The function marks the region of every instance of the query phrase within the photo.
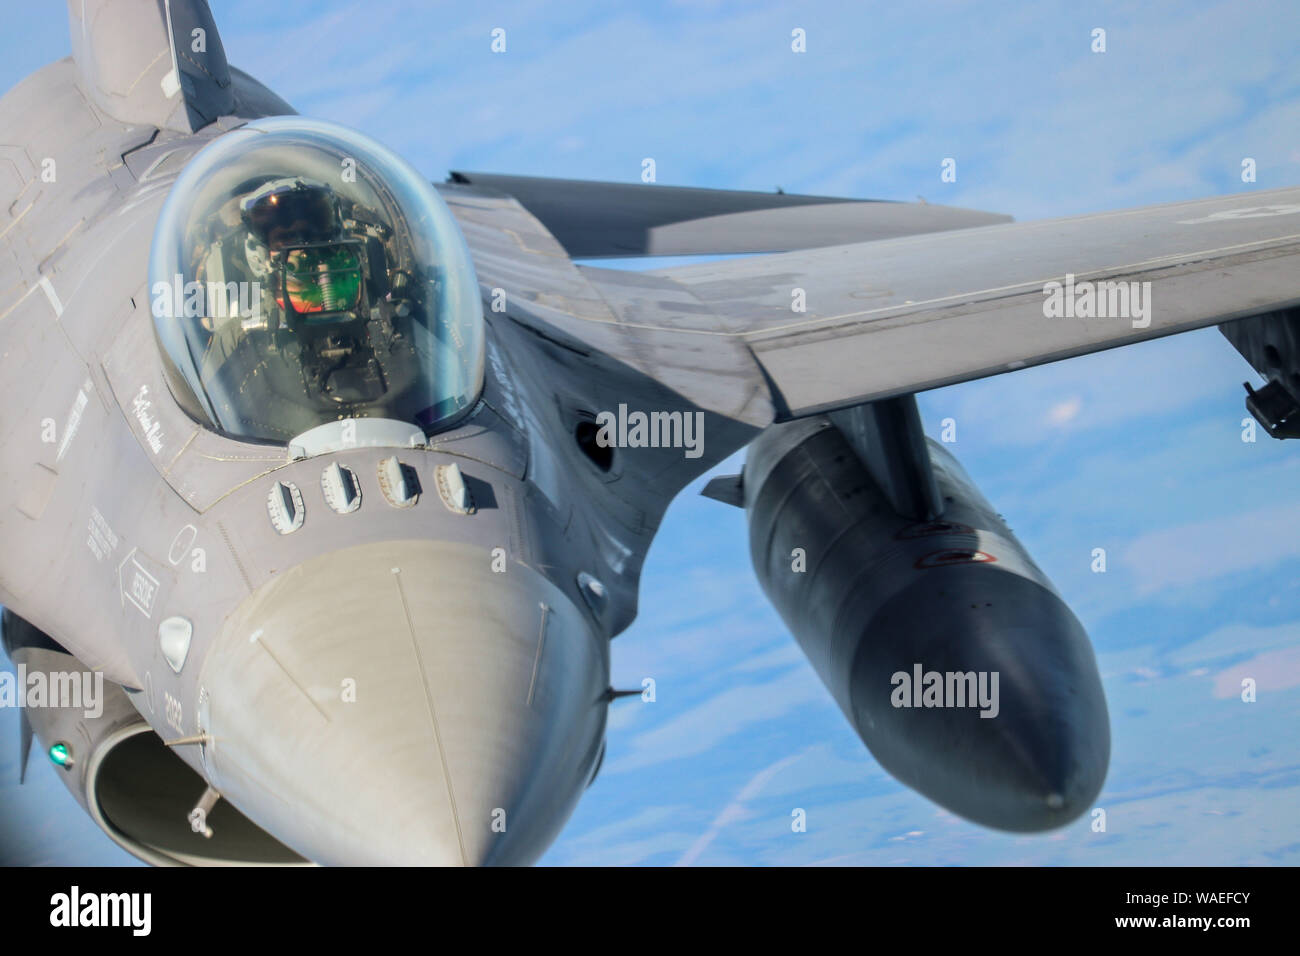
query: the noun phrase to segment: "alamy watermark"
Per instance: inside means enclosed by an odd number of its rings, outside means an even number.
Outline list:
[[[938,708],[980,708],[980,718],[995,718],[999,712],[999,672],[972,671],[952,672],[925,671],[920,663],[915,663],[911,672],[897,671],[890,677],[894,689],[891,693],[891,705],[896,708]]]
[[[51,897],[50,925],[54,927],[129,928],[134,936],[149,936],[151,931],[151,892],[114,893],[81,892],[79,886],[73,885],[68,893],[56,893]]]
[[[29,671],[24,663],[17,663],[15,673],[0,670],[0,707],[43,708],[49,707],[70,708],[82,708],[85,719],[95,719],[102,715],[104,700],[104,676],[102,672],[77,671],[71,672]]]
[[[1095,282],[1088,280],[1075,281],[1074,273],[1066,273],[1065,282],[1049,281],[1043,286],[1043,315],[1048,318],[1130,318],[1134,329],[1148,328],[1151,321],[1151,281],[1107,281]]]
[[[257,320],[261,318],[262,308],[261,286],[259,282],[213,282],[185,281],[184,275],[176,274],[171,283],[164,281],[155,282],[151,288],[153,316],[158,319],[183,317],[217,319],[240,318]]]
[[[603,411],[594,417],[598,428],[595,440],[600,447],[639,448],[684,448],[685,458],[699,458],[703,453],[704,412],[658,411],[648,413],[641,411],[628,412],[627,404],[619,404],[617,412]]]

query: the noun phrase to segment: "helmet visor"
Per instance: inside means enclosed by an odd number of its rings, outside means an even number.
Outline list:
[[[337,229],[335,207],[329,196],[321,190],[290,186],[260,195],[250,202],[246,211],[249,225],[255,235],[273,249],[280,248],[291,242],[313,242],[333,238]]]

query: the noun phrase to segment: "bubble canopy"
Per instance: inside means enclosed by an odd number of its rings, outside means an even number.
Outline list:
[[[192,416],[218,431],[236,437],[287,444],[306,431],[343,419],[384,419],[416,425],[427,433],[449,426],[469,411],[481,391],[485,345],[482,305],[468,248],[450,212],[429,182],[395,154],[361,134],[333,124],[294,117],[258,120],[215,139],[190,160],[172,187],[155,227],[149,267],[149,286],[156,333],[173,395]]]

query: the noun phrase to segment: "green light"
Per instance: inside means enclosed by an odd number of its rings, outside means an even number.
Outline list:
[[[49,757],[53,763],[66,769],[72,766],[73,760],[71,748],[65,742],[59,742],[52,745],[49,749],[48,753]]]

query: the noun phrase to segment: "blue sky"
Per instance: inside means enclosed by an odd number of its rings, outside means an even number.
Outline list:
[[[919,401],[928,430],[956,418],[956,454],[1078,613],[1094,640],[1110,708],[1114,754],[1099,805],[1108,811],[1108,831],[1094,834],[1086,818],[1050,835],[1007,836],[963,822],[893,781],[866,752],[763,597],[749,564],[743,514],[685,490],[670,510],[644,570],[641,618],[613,644],[615,686],[656,679],[657,701],[614,704],[605,765],[545,864],[1300,864],[1300,443],[1240,441],[1246,365],[1214,329],[924,394]],[[634,181],[653,156],[661,183],[946,202],[1034,219],[1300,183],[1300,76],[1294,53],[1300,10],[1294,3],[1002,4],[475,4],[236,2],[215,4],[229,59],[277,90],[301,111],[366,130],[437,180],[453,169]],[[0,854],[17,862],[114,863],[128,860],[85,818],[37,754],[28,786],[16,788],[17,715],[0,710],[0,818],[13,823]],[[62,11],[15,4],[0,42],[0,88],[69,50]],[[1258,680],[1259,701],[1242,704],[1236,692],[1243,675]],[[1108,572],[1090,572],[1092,548],[1107,548]],[[957,183],[940,183],[942,158],[957,159]],[[1240,182],[1242,158],[1257,160],[1258,183]],[[1107,53],[1090,52],[1092,28],[1107,30]],[[492,28],[506,29],[506,53],[489,52]],[[807,31],[807,54],[790,52],[793,28]],[[791,832],[792,809],[807,811],[807,833]]]

